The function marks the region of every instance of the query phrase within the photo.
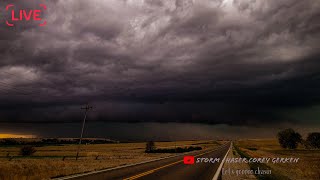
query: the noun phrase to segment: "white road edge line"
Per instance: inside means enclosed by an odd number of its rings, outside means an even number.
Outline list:
[[[137,163],[131,164],[120,166],[115,167],[101,170],[78,174],[66,176],[64,177],[55,178],[51,178],[51,179],[56,180],[67,180],[79,177],[81,177],[94,174],[106,172],[113,170],[119,169],[132,166],[143,164],[160,160],[176,157],[181,156],[192,153],[195,153],[191,151],[192,152],[189,152],[177,155],[169,156],[160,158],[147,161],[145,161]],[[214,151],[219,149],[222,148],[223,145],[222,145],[217,148],[212,149],[214,150]]]
[[[212,179],[213,180],[218,180],[220,174],[223,166],[225,162],[227,156],[232,147],[232,141],[230,145],[230,146],[222,161],[219,166],[215,174]]]

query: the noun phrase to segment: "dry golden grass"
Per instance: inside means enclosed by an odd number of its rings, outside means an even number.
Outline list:
[[[144,153],[145,147],[145,143],[121,143],[117,144],[82,145],[81,150],[80,157],[77,162],[74,157],[76,153],[77,145],[50,146],[36,147],[37,152],[32,157],[14,158],[10,160],[6,157],[9,152],[11,156],[18,156],[20,147],[0,147],[0,179],[8,180],[15,179],[19,180],[24,179],[48,179],[51,177],[57,177],[86,172],[108,168],[122,165],[136,163],[171,155],[173,154],[164,154],[160,153],[150,154]],[[220,145],[214,142],[202,141],[180,141],[176,142],[156,142],[156,147],[160,148],[171,147],[180,147],[192,145],[200,146],[205,149],[209,148],[213,148]],[[74,156],[72,157],[67,157],[63,160],[63,156]],[[94,159],[98,156],[97,160]]]
[[[306,179],[310,180],[315,179],[315,180],[320,179],[320,150],[310,150],[306,149],[305,150],[303,146],[299,146],[296,150],[291,150],[283,149],[278,143],[277,139],[252,139],[248,140],[240,140],[235,143],[241,150],[247,154],[252,157],[268,157],[272,158],[281,157],[289,157],[300,158],[298,163],[285,163],[287,164],[277,163],[278,164],[268,163],[267,165],[271,167],[276,172],[288,177],[291,179]],[[255,148],[258,150],[251,150]]]
[[[224,180],[253,180],[257,179],[254,175],[244,174],[235,175],[235,174],[222,173],[221,179]],[[234,170],[249,170],[250,168],[248,164],[244,163],[224,163],[223,168],[225,170],[231,169]],[[227,158],[239,158],[241,157],[233,147],[231,151],[228,153]]]

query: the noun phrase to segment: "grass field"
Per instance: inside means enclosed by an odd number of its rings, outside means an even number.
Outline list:
[[[310,150],[306,149],[302,146],[300,146],[295,150],[289,150],[281,148],[277,140],[275,139],[252,139],[248,140],[240,140],[235,143],[239,150],[245,153],[251,157],[268,157],[272,158],[283,157],[289,157],[300,158],[298,163],[274,163],[276,164],[270,163],[266,164],[273,170],[272,172],[281,176],[284,176],[290,179],[297,179],[301,180],[305,179],[312,180],[312,179],[316,180],[320,179],[320,150]]]
[[[19,180],[26,179],[48,179],[52,177],[57,177],[103,169],[128,164],[135,163],[172,155],[173,154],[153,153],[144,153],[145,147],[145,143],[119,143],[115,144],[108,144],[86,145],[81,146],[80,158],[76,161],[74,157],[76,153],[77,145],[46,146],[40,147],[36,147],[37,152],[33,156],[27,157],[23,157],[19,156],[20,147],[16,146],[0,147],[0,179],[15,179]],[[155,142],[157,148],[169,148],[189,146],[199,146],[205,149],[217,147],[219,143],[212,141],[179,141],[175,142]],[[8,155],[13,157],[13,159],[7,158]]]

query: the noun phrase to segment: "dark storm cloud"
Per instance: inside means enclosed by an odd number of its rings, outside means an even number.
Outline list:
[[[49,10],[44,15],[49,24],[44,27],[37,27],[32,24],[17,24],[16,28],[1,27],[0,59],[0,66],[2,121],[52,121],[80,119],[77,107],[88,100],[95,105],[96,109],[92,114],[93,119],[107,121],[175,121],[256,125],[262,122],[304,121],[284,115],[293,108],[307,108],[319,105],[320,75],[319,49],[320,33],[320,2],[316,0],[299,1],[295,0],[269,1],[244,0],[158,1],[154,0],[62,1],[46,1]],[[34,6],[38,3],[29,1],[15,1],[20,6]],[[7,2],[2,2],[0,6],[5,7]],[[3,22],[8,15],[3,13]]]

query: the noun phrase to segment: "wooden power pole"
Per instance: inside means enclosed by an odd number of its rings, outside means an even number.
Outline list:
[[[83,121],[81,133],[78,147],[77,151],[76,160],[78,159],[80,148],[82,140],[84,129],[86,119],[88,111],[93,108],[91,107],[93,106],[89,106],[88,102],[86,105],[87,106],[80,108],[85,110],[85,115]]]

